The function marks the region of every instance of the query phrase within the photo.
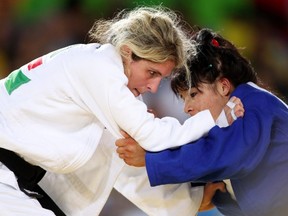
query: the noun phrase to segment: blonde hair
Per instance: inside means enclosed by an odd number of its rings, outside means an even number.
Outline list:
[[[189,27],[176,13],[169,9],[161,6],[155,7],[139,7],[129,11],[124,10],[120,12],[112,20],[99,20],[95,22],[88,34],[90,38],[93,42],[104,43],[110,43],[115,46],[121,55],[125,56],[121,48],[125,45],[129,47],[134,55],[140,58],[159,63],[165,62],[167,60],[171,60],[175,62],[177,68],[185,68],[188,73],[187,60],[191,54],[194,48],[188,35],[190,34],[187,27]]]

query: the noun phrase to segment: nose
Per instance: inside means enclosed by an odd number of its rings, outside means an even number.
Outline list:
[[[189,110],[188,106],[186,102],[184,102],[184,112],[188,114],[189,114]]]
[[[185,100],[184,103],[184,111],[187,115],[188,114],[192,116],[193,114],[194,109],[192,108],[190,103],[188,102],[190,101]]]
[[[147,85],[148,91],[152,93],[156,93],[160,84],[162,78],[158,78],[151,80]]]

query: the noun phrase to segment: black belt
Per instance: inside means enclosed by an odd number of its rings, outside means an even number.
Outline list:
[[[53,211],[56,216],[66,216],[62,211],[55,203],[41,188],[37,183],[42,179],[46,172],[45,170],[38,166],[34,166],[29,163],[12,151],[7,150],[0,147],[0,160],[9,170],[13,171],[17,178],[18,184],[20,188],[25,194],[29,196],[37,199],[43,208]]]

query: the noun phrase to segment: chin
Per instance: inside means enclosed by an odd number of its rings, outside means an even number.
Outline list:
[[[140,93],[137,89],[135,89],[131,90],[131,91],[135,97],[137,97],[141,94]]]

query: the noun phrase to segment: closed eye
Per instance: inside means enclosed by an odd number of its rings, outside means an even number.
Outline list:
[[[190,95],[191,98],[194,98],[197,94],[197,92],[191,92]]]
[[[179,94],[180,99],[184,101],[185,100],[183,95],[181,94]]]

